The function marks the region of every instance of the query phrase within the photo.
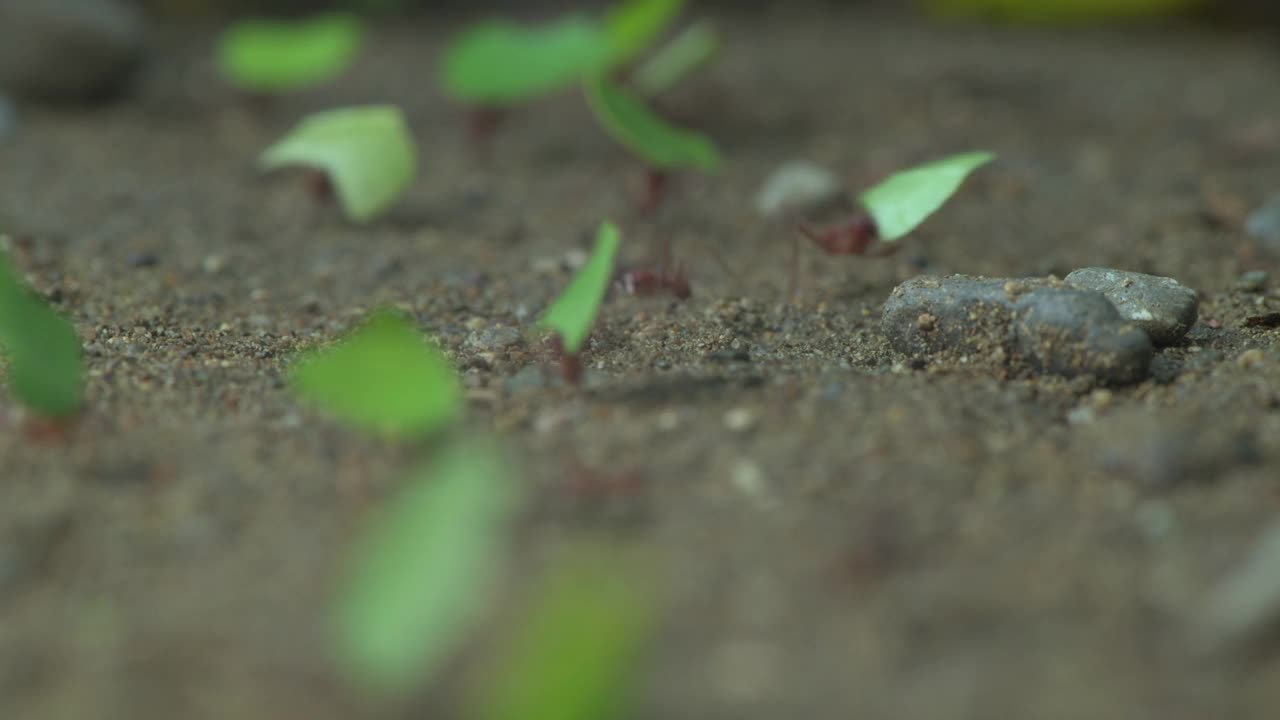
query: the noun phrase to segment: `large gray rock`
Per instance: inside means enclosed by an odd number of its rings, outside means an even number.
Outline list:
[[[1102,292],[1124,318],[1141,327],[1156,345],[1170,345],[1180,341],[1197,320],[1198,296],[1196,291],[1171,278],[1108,268],[1092,267],[1076,270],[1068,275],[1063,281],[1071,287]]]
[[[1101,293],[1070,288],[1055,280],[982,278],[958,275],[946,277],[919,276],[898,286],[887,301],[882,320],[884,332],[895,349],[917,360],[960,366],[985,366],[1015,375],[1046,373],[1067,377],[1090,376],[1102,384],[1134,383],[1146,377],[1153,354],[1152,342],[1143,331],[1122,318],[1116,309]]]
[[[143,18],[133,6],[120,0],[0,0],[0,88],[22,96],[59,101],[88,101],[106,98],[123,89],[142,58],[145,31]]]

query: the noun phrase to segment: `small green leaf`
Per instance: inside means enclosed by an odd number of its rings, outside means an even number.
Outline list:
[[[527,27],[501,20],[484,22],[468,30],[445,52],[443,80],[447,92],[459,100],[480,105],[507,105],[517,103],[564,88],[578,81],[583,74],[602,68],[607,64],[610,53],[609,39],[597,24],[580,17],[570,17],[547,26]]]
[[[332,347],[305,358],[294,367],[291,380],[296,395],[343,421],[391,437],[417,437],[439,430],[461,414],[462,390],[456,374],[444,356],[403,316],[386,310],[376,313],[361,327]]]
[[[653,97],[667,91],[696,69],[711,59],[719,49],[719,37],[709,21],[700,21],[685,29],[637,69],[632,77],[632,82],[640,94],[646,97]]]
[[[363,29],[357,18],[343,14],[327,14],[297,22],[250,20],[237,23],[224,33],[219,42],[218,61],[222,75],[230,82],[243,89],[262,92],[276,92],[316,85],[335,76],[349,64],[361,44]]]
[[[673,23],[683,10],[685,0],[625,0],[611,9],[605,20],[605,31],[611,47],[610,61],[615,64],[628,62],[644,50]]]
[[[967,176],[975,169],[993,160],[995,154],[979,151],[956,155],[897,173],[862,194],[859,200],[874,218],[881,241],[894,241],[912,231],[946,202],[956,191]]]
[[[651,573],[637,572],[643,565],[614,548],[587,548],[568,556],[543,583],[526,624],[520,628],[507,655],[503,656],[472,702],[476,710],[468,715],[479,720],[605,720],[626,716],[636,675],[636,668],[652,638],[657,612]]]
[[[719,155],[712,141],[701,134],[672,126],[656,115],[635,97],[599,76],[585,82],[586,94],[598,120],[612,136],[655,169],[663,171],[689,168],[712,172],[719,166]]]
[[[412,180],[416,169],[416,148],[400,109],[392,106],[365,106],[327,111],[308,116],[287,136],[264,152],[258,162],[264,171],[295,165],[317,168],[325,172],[334,186],[346,214],[352,221],[365,221],[391,206]]]
[[[60,417],[74,414],[82,405],[84,372],[80,340],[72,324],[31,293],[17,276],[4,252],[0,252],[0,356],[7,358],[7,376],[11,391],[17,399],[39,414],[51,417]]]
[[[445,447],[432,461],[416,470],[377,515],[352,548],[351,572],[337,598],[335,617],[338,656],[354,680],[371,690],[392,694],[403,693],[431,674],[462,639],[482,609],[501,560],[504,522],[516,501],[516,489],[500,452],[491,442],[465,438]]]
[[[566,353],[575,354],[579,351],[589,334],[613,274],[615,260],[620,243],[620,233],[617,227],[606,221],[599,229],[596,246],[590,259],[579,271],[564,291],[547,310],[540,321],[541,326],[559,333]]]

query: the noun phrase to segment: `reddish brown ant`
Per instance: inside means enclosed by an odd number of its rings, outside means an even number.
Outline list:
[[[645,178],[645,186],[640,207],[641,213],[648,215],[656,212],[666,194],[670,175],[665,171],[647,168]]]
[[[562,337],[558,334],[554,334],[550,339],[551,350],[559,356],[561,375],[565,383],[571,385],[578,385],[581,380],[583,369],[580,356],[576,353],[566,353]]]
[[[677,264],[671,271],[659,266],[658,270],[636,269],[621,270],[616,273],[613,283],[614,288],[628,295],[643,297],[652,297],[667,293],[680,300],[688,299],[691,295],[691,286],[684,268]]]
[[[829,255],[837,255],[885,257],[894,253],[899,249],[897,245],[884,244],[876,245],[880,238],[878,227],[872,217],[863,213],[858,213],[843,223],[818,230],[806,224],[799,224],[798,231]],[[795,242],[793,246],[790,295],[794,297],[799,269],[799,243]]]

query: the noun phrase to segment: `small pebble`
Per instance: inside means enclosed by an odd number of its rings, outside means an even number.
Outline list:
[[[1269,282],[1269,274],[1263,270],[1251,270],[1241,274],[1237,280],[1236,284],[1236,288],[1245,292],[1258,293],[1265,290]]]
[[[153,267],[159,263],[159,258],[155,254],[149,253],[131,253],[128,257],[127,262],[130,267],[135,268],[144,268]]]
[[[524,340],[520,331],[512,326],[497,325],[470,331],[466,339],[466,344],[469,348],[481,351],[495,352],[519,345]]]
[[[1265,247],[1275,253],[1280,254],[1280,195],[1272,197],[1268,202],[1250,214],[1245,224],[1246,232],[1255,238]]]
[[[758,463],[748,458],[739,458],[734,464],[730,476],[730,483],[744,495],[760,503],[767,503],[771,494],[768,482],[764,472]]]
[[[1200,650],[1218,652],[1242,649],[1263,640],[1280,624],[1280,524],[1274,524],[1263,531],[1247,554],[1238,563],[1208,594],[1208,598],[1192,627],[1192,635]]]
[[[754,410],[743,407],[737,407],[729,409],[724,415],[723,420],[725,427],[734,432],[744,432],[752,428],[755,424],[758,418],[757,414]]]
[[[1256,369],[1262,366],[1266,360],[1266,354],[1262,349],[1254,348],[1245,351],[1236,357],[1235,361],[1238,367],[1245,369]]]
[[[775,219],[787,216],[802,216],[844,199],[844,189],[838,177],[827,169],[807,161],[800,160],[787,163],[775,170],[768,178],[757,195],[755,203],[758,213],[764,218]]]
[[[225,258],[222,255],[212,254],[204,257],[201,262],[201,267],[204,272],[208,274],[215,274],[223,270],[226,264]]]
[[[1101,292],[1116,308],[1121,316],[1142,328],[1157,346],[1174,344],[1181,340],[1196,321],[1198,309],[1198,296],[1196,292],[1171,278],[1113,269],[1093,267],[1076,270],[1063,279],[1067,285],[1079,289]]]
[[[19,95],[57,101],[94,101],[119,93],[142,62],[146,32],[142,16],[133,3],[111,0],[0,0],[0,86]]]

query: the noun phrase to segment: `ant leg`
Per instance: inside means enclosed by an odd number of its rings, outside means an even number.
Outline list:
[[[640,209],[643,214],[651,214],[655,212],[662,202],[668,184],[669,176],[665,171],[650,168],[646,170],[645,185],[645,190]]]
[[[468,139],[473,148],[482,155],[487,156],[490,150],[493,138],[506,115],[505,111],[499,108],[479,106],[472,109],[467,114],[466,123]]]

